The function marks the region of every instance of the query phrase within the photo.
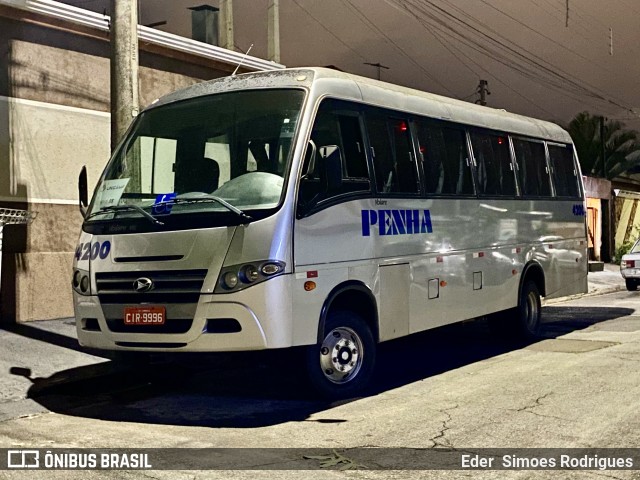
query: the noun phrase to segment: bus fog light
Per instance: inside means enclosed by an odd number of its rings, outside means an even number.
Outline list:
[[[82,293],[87,293],[89,289],[89,277],[85,275],[86,276],[82,276],[82,278],[80,282],[80,289]]]
[[[76,289],[80,286],[81,274],[79,270],[76,270],[73,275],[73,279],[72,284],[75,289]]]
[[[228,289],[234,289],[238,284],[239,279],[237,274],[233,272],[228,272],[224,275],[223,280],[223,286]]]

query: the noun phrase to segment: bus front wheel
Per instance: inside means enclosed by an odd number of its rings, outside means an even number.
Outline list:
[[[345,398],[354,396],[363,390],[368,383],[372,375],[375,362],[376,345],[370,328],[360,316],[352,312],[346,311],[337,311],[329,314],[322,337],[319,343],[308,348],[306,361],[309,379],[312,385],[319,393],[328,398]]]

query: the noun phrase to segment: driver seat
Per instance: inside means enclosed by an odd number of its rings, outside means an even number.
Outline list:
[[[175,184],[176,193],[200,192],[211,193],[215,191],[219,185],[220,168],[218,162],[213,159],[206,157],[202,157],[199,161],[191,163],[186,169],[181,169],[176,173]]]

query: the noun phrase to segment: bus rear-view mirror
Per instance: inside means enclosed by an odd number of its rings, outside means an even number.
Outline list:
[[[88,186],[87,173],[86,166],[83,166],[80,173],[78,181],[79,207],[81,213],[84,219],[86,215],[88,204]]]

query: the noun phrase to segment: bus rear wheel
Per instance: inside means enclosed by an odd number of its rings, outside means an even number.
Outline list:
[[[522,286],[517,307],[492,314],[488,317],[490,330],[491,328],[492,333],[503,339],[528,340],[532,340],[538,338],[541,332],[541,303],[539,290],[535,282],[528,280]]]
[[[630,291],[636,291],[638,286],[638,281],[634,279],[625,279],[626,287],[627,290]]]
[[[375,363],[376,345],[370,328],[360,316],[352,312],[346,311],[337,311],[329,314],[322,337],[318,344],[309,347],[307,351],[306,362],[308,377],[315,390],[325,397],[332,399],[352,397],[361,392],[368,383],[372,375]]]
[[[525,339],[530,340],[534,339],[540,336],[541,330],[541,302],[539,290],[535,282],[529,280],[524,283],[521,290],[518,307],[518,328],[520,336]]]

